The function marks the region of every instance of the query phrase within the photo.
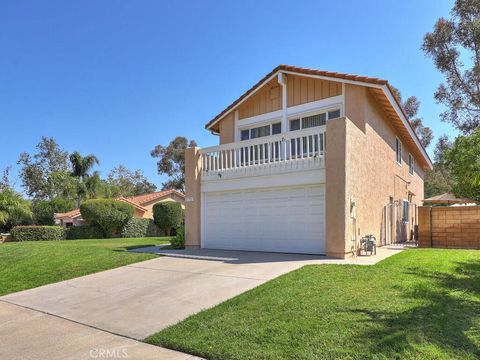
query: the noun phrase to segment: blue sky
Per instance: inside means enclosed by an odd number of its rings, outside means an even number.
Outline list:
[[[99,169],[104,177],[116,165],[123,164],[132,169],[142,169],[147,177],[159,186],[164,179],[157,174],[155,161],[148,153],[157,144],[166,144],[178,134],[196,140],[200,146],[214,145],[219,140],[204,130],[204,124],[277,65],[286,64],[384,78],[401,90],[404,96],[416,95],[421,102],[420,114],[437,137],[444,133],[455,134],[450,126],[439,121],[441,106],[435,103],[433,95],[442,77],[420,49],[423,36],[441,16],[448,17],[453,1],[428,0],[416,1],[373,0],[357,1],[160,1],[156,0],[46,1],[2,0],[0,9],[0,170],[10,165],[17,171],[16,162],[21,151],[32,152],[42,136],[54,137],[66,150],[97,154],[101,162]]]

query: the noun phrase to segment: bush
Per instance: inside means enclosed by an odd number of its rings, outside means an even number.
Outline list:
[[[111,237],[116,234],[120,234],[123,228],[128,221],[134,215],[134,207],[131,205],[122,201],[107,199],[95,199],[86,201],[80,206],[80,210],[82,217],[89,225],[97,226],[102,230],[104,237]]]
[[[182,208],[180,203],[174,202],[163,202],[153,205],[153,215],[155,224],[162,230],[165,231],[166,236],[171,235],[173,229],[179,228],[183,221],[184,217],[184,212]]]
[[[124,227],[122,231],[122,237],[127,238],[153,237],[162,235],[157,226],[154,223],[152,219],[142,218],[131,218]]]
[[[184,225],[182,224],[177,230],[176,237],[171,240],[171,244],[172,248],[177,249],[181,249],[185,248],[185,242],[184,229]]]
[[[11,233],[14,240],[19,241],[32,241],[55,240],[63,240],[66,238],[65,233],[65,229],[60,226],[17,226],[12,229]]]
[[[90,225],[82,225],[78,226],[73,226],[66,229],[66,238],[70,240],[79,239],[99,239],[104,238],[104,234],[102,230],[98,226]]]
[[[75,209],[76,207],[75,201],[70,199],[56,198],[51,200],[40,200],[34,201],[32,205],[33,219],[35,224],[40,225],[49,225],[53,226],[55,224],[54,219],[54,214],[67,212]]]
[[[23,196],[10,188],[7,187],[0,191],[0,232],[9,232],[14,227],[20,225],[28,225],[32,224],[32,215],[30,202],[22,197]]]

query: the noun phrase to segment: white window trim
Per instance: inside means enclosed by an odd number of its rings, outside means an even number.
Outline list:
[[[409,154],[409,175],[412,176],[414,175],[415,169],[415,162],[414,158],[410,152]]]
[[[287,120],[303,116],[308,116],[326,111],[340,109],[340,117],[344,117],[344,97],[342,94],[337,96],[331,97],[290,107],[287,108]],[[240,141],[241,137],[241,130],[251,127],[266,125],[270,123],[281,122],[282,118],[282,109],[275,111],[247,118],[239,119],[236,122],[235,141]],[[287,124],[287,129],[282,128],[282,133],[285,133],[289,131],[289,127]]]
[[[395,147],[395,163],[396,161],[397,165],[402,166],[403,152],[403,145],[399,138],[397,137],[396,136]],[[398,161],[397,146],[397,141],[400,145],[400,162]]]

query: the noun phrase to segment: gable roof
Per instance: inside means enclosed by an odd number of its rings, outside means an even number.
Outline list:
[[[176,190],[172,189],[168,189],[170,190],[167,190],[151,193],[136,196],[128,197],[129,200],[137,204],[138,204],[142,205],[158,199],[166,197],[166,196],[174,194],[184,199],[185,195]]]
[[[279,65],[264,77],[205,125],[205,129],[214,131],[213,126],[215,125],[237,107],[246,100],[265,84],[273,79],[279,73],[302,75],[357,85],[366,86],[372,88],[374,96],[384,107],[389,107],[386,112],[393,117],[398,117],[399,123],[402,123],[406,130],[405,134],[408,134],[413,141],[428,167],[432,168],[432,162],[425,149],[422,145],[411,124],[400,102],[396,97],[392,89],[387,80],[378,78],[342,73],[319,70],[292,66],[288,65]]]
[[[185,198],[184,194],[180,192],[173,189],[168,190],[150,193],[136,196],[128,197],[118,197],[114,199],[128,203],[138,209],[142,211],[146,212],[147,210],[143,205],[152,201],[163,198],[169,195],[174,194],[178,196],[183,199]],[[57,219],[70,218],[76,218],[81,216],[80,209],[77,208],[71,211],[64,213],[57,213],[53,216]]]
[[[80,211],[78,208],[71,211],[64,213],[58,213],[54,214],[54,217],[57,219],[70,218],[76,218],[81,216]]]
[[[135,207],[135,208],[145,212],[148,210],[139,204],[133,201],[128,198],[123,197],[119,197],[114,199],[117,200],[125,202]]]

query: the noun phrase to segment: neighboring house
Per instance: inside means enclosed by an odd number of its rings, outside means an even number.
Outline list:
[[[134,216],[138,218],[149,218],[153,219],[153,205],[160,202],[171,201],[179,202],[184,209],[185,195],[175,190],[167,190],[158,192],[150,193],[137,196],[127,197],[120,197],[115,199],[131,204],[135,209]],[[58,213],[54,215],[55,223],[66,227],[81,225],[85,223],[81,216],[79,208],[66,213]]]
[[[476,203],[477,202],[473,199],[467,198],[458,198],[452,193],[446,193],[439,195],[428,198],[423,200],[423,202],[424,206],[441,205],[475,205]]]
[[[364,235],[373,234],[380,245],[409,239],[416,223],[416,205],[420,205],[424,195],[424,170],[432,167],[432,163],[416,135],[405,113],[386,80],[280,65],[208,123],[205,129],[219,136],[220,145],[207,148],[189,148],[186,153],[186,245],[190,247],[320,254],[341,257],[350,255]]]

